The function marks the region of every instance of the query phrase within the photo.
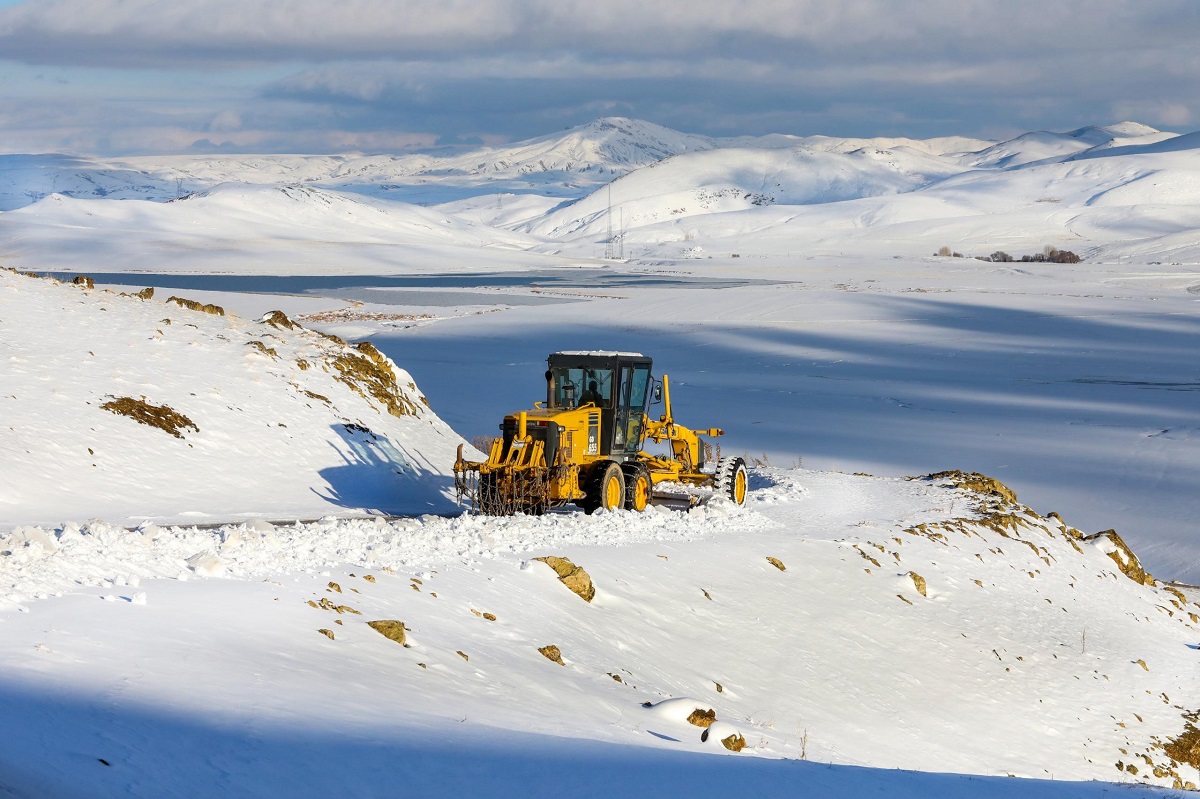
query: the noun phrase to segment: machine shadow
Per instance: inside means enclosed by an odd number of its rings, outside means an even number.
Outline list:
[[[344,423],[331,426],[341,442],[330,442],[343,464],[319,470],[319,474],[328,487],[323,490],[312,488],[313,492],[329,503],[340,507],[388,515],[407,515],[427,513],[445,514],[460,512],[455,497],[454,480],[428,461],[422,454],[358,424]],[[389,498],[381,502],[380,497]]]

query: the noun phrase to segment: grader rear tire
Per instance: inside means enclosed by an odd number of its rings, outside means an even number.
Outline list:
[[[623,507],[625,499],[625,480],[620,465],[614,462],[597,465],[588,481],[586,490],[587,496],[582,505],[585,511],[590,514],[601,508],[609,511]]]

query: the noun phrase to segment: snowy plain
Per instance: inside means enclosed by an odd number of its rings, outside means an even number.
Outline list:
[[[1120,783],[1200,782],[1194,768],[1168,764],[1160,745],[1185,729],[1197,695],[1195,598],[1127,579],[1098,540],[1080,544],[1049,511],[1087,534],[1115,527],[1156,577],[1195,583],[1200,369],[1198,141],[1130,124],[988,142],[967,140],[703,139],[628,120],[608,120],[501,151],[452,155],[127,159],[119,164],[44,156],[0,156],[0,266],[94,276],[91,290],[1,272],[0,659],[6,664],[4,725],[29,731],[0,761],[0,795],[388,795],[398,767],[417,794],[557,795],[570,783],[586,794],[673,795],[720,789],[763,795],[1104,795]],[[494,520],[457,516],[448,470],[461,436],[491,435],[503,414],[537,401],[548,351],[599,348],[644,350],[670,378],[684,423],[725,427],[722,451],[757,459],[749,508]],[[327,368],[344,350],[325,337],[256,321],[278,308],[311,329],[371,343],[392,360],[416,412],[395,417]],[[1008,534],[980,525],[927,537],[916,526],[980,515],[978,496],[912,477],[948,468],[983,472],[1003,480],[1032,511]],[[198,429],[176,438],[98,408],[114,395],[141,396],[186,412]],[[751,744],[737,755],[705,742],[661,700],[710,706]],[[539,555],[568,555],[593,574],[598,599],[587,605],[557,583]],[[1083,264],[999,262],[931,255],[943,245],[968,255],[1039,253],[1047,243],[1082,254]],[[413,640],[403,649],[362,624],[370,618],[404,619]],[[162,303],[173,294],[226,307],[224,319]],[[365,616],[307,605],[332,596]],[[625,259],[604,260],[609,223]],[[537,654],[549,642],[563,647],[564,667]],[[151,300],[106,294],[156,286]]]

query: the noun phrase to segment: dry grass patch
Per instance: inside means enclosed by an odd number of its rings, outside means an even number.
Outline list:
[[[416,407],[396,382],[396,374],[390,361],[369,342],[362,342],[353,346],[353,352],[344,352],[334,357],[331,363],[337,372],[336,378],[365,399],[377,401],[384,406],[391,415],[399,417],[417,415]]]
[[[159,406],[148,402],[143,398],[119,397],[104,403],[100,407],[115,414],[129,417],[142,424],[163,430],[180,439],[184,437],[181,431],[188,429],[198,433],[198,427],[186,416],[165,405]]]
[[[184,298],[172,296],[165,301],[170,304],[175,304],[194,311],[220,316],[225,316],[225,312],[223,308],[214,304],[202,304],[198,302]]]
[[[985,495],[997,497],[1007,503],[1014,505],[1017,501],[1016,493],[997,480],[977,472],[966,473],[958,470],[950,470],[927,475],[924,479],[935,480],[946,480],[956,487],[968,490]]]

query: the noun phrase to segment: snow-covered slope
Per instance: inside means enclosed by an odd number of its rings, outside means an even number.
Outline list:
[[[256,322],[188,309],[161,297],[142,299],[22,276],[0,270],[0,338],[6,347],[0,366],[0,506],[3,526],[97,517],[122,522],[150,519],[199,522],[241,513],[279,518],[320,516],[327,513],[448,511],[455,508],[447,474],[460,439],[430,411],[409,376],[367,346],[357,349],[305,329],[288,329],[289,321]]]
[[[732,784],[754,796],[785,796],[822,786],[822,796],[853,797],[912,783],[914,797],[945,790],[954,795],[1091,796],[1073,781],[1098,780],[1183,786],[1194,781],[1196,756],[1187,753],[1199,686],[1194,666],[1199,606],[1175,589],[1148,584],[1118,539],[1081,533],[991,495],[949,488],[962,476],[917,481],[786,470],[759,470],[745,511],[717,504],[689,514],[674,512],[341,522],[278,526],[260,522],[211,530],[150,527],[130,532],[102,524],[21,530],[0,539],[0,601],[28,612],[1,611],[0,661],[8,680],[0,720],[23,731],[0,755],[14,794],[76,795],[200,795],[193,786],[254,794],[270,779],[272,793],[315,797],[335,785],[349,795],[376,795],[395,783],[400,762],[405,785],[425,795],[531,795],[530,776],[549,765],[581,795],[676,795],[681,783]],[[586,571],[596,596],[587,602],[560,583],[542,556],[566,556]],[[1010,784],[888,772],[895,768],[1059,781]],[[404,625],[404,647],[367,626],[381,619]],[[863,766],[825,782],[816,767]],[[708,731],[686,720],[698,709],[716,715]]]
[[[707,137],[686,134],[648,122],[614,117],[601,119],[561,132],[507,145],[468,150],[441,150],[403,155],[261,155],[190,157],[136,157],[113,161],[56,155],[0,155],[0,211],[16,209],[54,193],[80,198],[144,199],[162,201],[225,183],[244,183],[265,185],[309,184],[370,194],[405,198],[410,194],[422,198],[444,183],[445,193],[464,195],[463,187],[490,181],[505,191],[515,187],[562,196],[587,189],[629,171],[680,153],[709,149],[717,144]]]
[[[933,156],[910,151],[861,148],[845,152],[799,147],[788,149],[721,149],[675,157],[613,181],[605,188],[520,228],[546,238],[593,236],[607,232],[609,201],[612,205],[614,229],[622,220],[627,230],[668,220],[730,212],[774,205],[801,205],[834,203],[852,199],[909,192],[936,179],[958,173],[960,168]]]
[[[290,273],[364,272],[377,274],[404,271],[414,262],[445,264],[446,271],[557,262],[525,252],[542,241],[523,234],[501,230],[420,206],[293,184],[276,186],[223,184],[213,189],[168,202],[128,201],[99,202],[52,195],[32,205],[0,215],[0,236],[4,241],[4,255],[25,269],[55,269],[67,264],[84,271],[109,272],[128,271]]]
[[[662,259],[698,252],[842,252],[846,248],[891,254],[927,253],[945,246],[979,256],[1001,249],[1040,250],[1046,243],[1082,252],[1093,258],[1161,257],[1190,261],[1200,258],[1185,234],[1194,227],[1196,134],[1178,136],[1132,122],[1085,127],[1065,133],[1032,132],[998,144],[959,136],[926,140],[778,135],[713,139],[685,134],[638,120],[607,117],[574,129],[501,147],[395,155],[156,157],[107,162],[54,156],[0,156],[0,208],[21,210],[0,215],[1,254],[19,257],[22,267],[54,269],[83,251],[106,256],[95,268],[115,272],[132,259],[134,268],[221,271],[214,261],[240,253],[252,272],[315,271],[324,262],[299,241],[401,244],[436,259],[424,245],[450,239],[465,245],[598,257],[610,227],[625,231],[625,251]],[[358,272],[410,270],[416,261],[358,250],[337,252],[335,260]],[[187,213],[121,208],[133,197],[161,203],[188,195]],[[86,210],[56,211],[57,196],[87,200]],[[315,208],[281,207],[279,194],[316,201]],[[184,242],[187,257],[172,265],[167,240]],[[260,235],[238,223],[252,216],[268,216]],[[349,213],[351,195],[392,200],[364,202],[358,214]],[[490,252],[484,260],[509,269],[517,262]],[[437,205],[437,213],[417,211],[412,204]],[[232,191],[246,207],[230,209]],[[216,193],[223,201],[193,202]],[[50,200],[25,208],[51,191]],[[218,245],[206,252],[206,235]]]
[[[1009,140],[995,144],[974,154],[966,161],[972,167],[1015,167],[1038,161],[1063,159],[1094,148],[1104,149],[1120,146],[1145,145],[1175,136],[1132,121],[1106,126],[1089,126],[1065,133],[1042,131],[1026,133]]]

